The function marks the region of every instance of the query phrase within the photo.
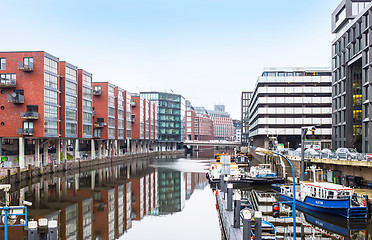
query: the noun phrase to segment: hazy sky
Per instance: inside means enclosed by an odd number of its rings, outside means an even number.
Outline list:
[[[93,81],[108,81],[131,92],[150,91],[167,91],[181,94],[195,106],[203,106],[211,110],[214,104],[225,104],[228,112],[236,119],[240,119],[240,96],[242,90],[252,90],[264,67],[329,67],[331,63],[331,42],[333,38],[330,28],[330,15],[341,0],[313,0],[309,1],[291,0],[280,1],[276,0],[255,1],[247,0],[187,0],[77,1],[64,0],[60,1],[41,0],[25,1],[21,0],[13,1],[0,0],[1,18],[1,34],[0,51],[43,50],[59,58],[93,73]]]

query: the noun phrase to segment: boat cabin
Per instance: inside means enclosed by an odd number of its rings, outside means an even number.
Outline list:
[[[353,189],[348,187],[345,187],[341,185],[325,182],[315,182],[307,183],[302,182],[300,191],[302,196],[300,197],[310,196],[318,198],[327,199],[344,199],[353,194]]]

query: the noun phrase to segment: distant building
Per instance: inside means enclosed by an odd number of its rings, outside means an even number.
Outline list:
[[[225,109],[224,105],[216,105],[214,109],[215,110],[206,110],[206,112],[211,118],[213,122],[213,127],[214,139],[217,140],[222,140],[233,141],[234,139],[234,128],[232,119],[228,113],[224,111],[220,111]]]
[[[277,141],[287,147],[298,148],[301,140],[301,127],[316,125],[315,137],[321,142],[322,147],[330,147],[331,137],[331,71],[327,68],[265,68],[263,73],[258,79],[249,104],[249,137],[253,139],[253,145],[262,147],[269,148],[272,143]]]
[[[233,120],[234,130],[235,130],[234,135],[235,139],[233,140],[238,141],[240,142],[241,140],[241,121],[239,120]]]
[[[343,0],[337,7],[332,14],[332,33],[336,35],[332,43],[332,100],[332,125],[333,137],[332,144],[333,148],[346,147],[356,148],[360,152],[371,152],[372,148],[372,127],[370,114],[372,96],[371,95],[370,86],[372,77],[371,64],[371,36],[370,31],[372,23],[371,18],[372,5],[371,1],[353,0]]]
[[[249,91],[243,91],[241,97],[241,142],[243,146],[247,146],[249,142],[249,105],[251,97],[253,92]]]
[[[195,108],[187,101],[186,108],[186,139],[189,140],[211,140],[214,138],[213,129],[213,122],[209,115],[204,111],[195,111]],[[197,107],[196,109],[200,109],[200,106],[199,108]]]

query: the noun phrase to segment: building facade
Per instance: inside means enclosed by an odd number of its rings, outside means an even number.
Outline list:
[[[158,137],[159,141],[180,142],[184,140],[185,138],[184,128],[185,124],[185,98],[178,94],[158,92],[141,92],[140,95],[141,97],[154,103],[157,105],[158,111]]]
[[[229,113],[225,112],[225,106],[223,105],[215,105],[214,110],[206,110],[207,114],[211,119],[213,123],[213,132],[214,136],[213,139],[218,140],[234,141],[234,137],[235,133],[232,118],[231,118]]]
[[[372,97],[370,89],[371,81],[371,73],[370,66],[372,50],[371,48],[372,34],[370,34],[372,21],[372,3],[369,1],[359,1],[343,0],[338,6],[332,14],[332,32],[335,36],[332,45],[332,114],[333,148],[346,147],[356,148],[360,152],[370,152],[372,148],[371,127],[369,114],[371,107],[371,101]]]
[[[233,120],[234,130],[234,140],[240,142],[241,142],[241,121],[239,120]]]
[[[241,142],[243,146],[248,146],[249,140],[249,106],[250,100],[252,96],[252,92],[250,91],[243,91],[241,95]]]
[[[332,93],[331,84],[331,71],[327,68],[266,68],[262,74],[258,79],[249,104],[249,137],[253,139],[253,146],[263,146],[269,149],[271,141],[277,141],[287,147],[297,148],[301,140],[301,128],[307,126],[316,126],[315,136],[318,141],[322,142],[323,147],[330,147],[331,135],[331,97]]]

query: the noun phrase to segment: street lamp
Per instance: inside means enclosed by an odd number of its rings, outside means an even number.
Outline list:
[[[296,183],[295,179],[294,170],[292,165],[290,161],[283,155],[279,153],[269,150],[262,148],[258,147],[255,149],[256,153],[262,153],[268,155],[277,155],[285,159],[288,163],[291,169],[293,181],[293,200],[288,202],[287,203],[293,202],[292,203],[292,209],[293,227],[293,239],[296,240],[296,188],[295,183]],[[283,160],[280,157],[281,161]]]

